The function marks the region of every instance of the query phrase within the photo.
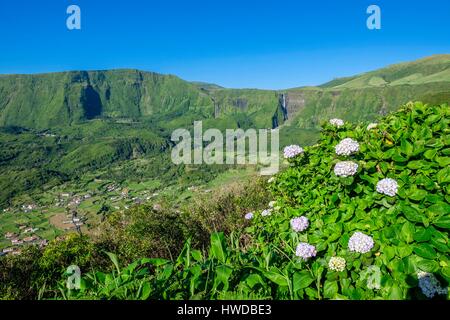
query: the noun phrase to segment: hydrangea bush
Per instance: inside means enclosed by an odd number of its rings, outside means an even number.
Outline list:
[[[427,299],[447,299],[450,279],[450,247],[449,243],[450,213],[450,108],[446,105],[432,107],[418,103],[411,103],[383,119],[367,131],[367,124],[337,126],[328,122],[324,125],[320,142],[314,146],[302,148],[292,147],[284,152],[291,165],[276,176],[268,186],[276,200],[277,210],[268,209],[254,213],[246,228],[225,237],[221,232],[211,235],[211,247],[207,254],[191,249],[189,241],[178,259],[171,261],[156,259],[145,260],[152,266],[148,275],[148,297],[159,299]],[[90,284],[88,275],[83,289],[76,294],[82,297],[99,291],[95,284]]]

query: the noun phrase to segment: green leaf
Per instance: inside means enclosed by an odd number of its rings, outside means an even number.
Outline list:
[[[324,288],[324,297],[326,298],[333,299],[336,295],[338,292],[338,285],[337,281],[325,281]]]
[[[425,242],[430,240],[432,235],[432,233],[430,229],[426,228],[420,228],[422,229],[418,229],[416,233],[414,235],[414,240],[420,242]]]
[[[421,244],[416,245],[413,247],[413,251],[419,256],[428,259],[435,259],[437,256],[436,252],[433,247],[425,243],[423,243]]]
[[[406,155],[409,157],[413,154],[413,146],[410,142],[405,139],[402,139],[401,142],[400,150]]]
[[[401,231],[402,237],[405,242],[408,243],[412,242],[414,238],[413,238],[415,231],[415,229],[414,224],[413,224],[408,221],[406,221],[403,225]]]
[[[400,246],[396,247],[397,254],[402,258],[406,257],[412,254],[413,250],[410,245],[402,245],[404,246]]]
[[[424,190],[414,188],[414,189],[409,191],[408,194],[408,198],[412,200],[419,201],[423,199],[427,196],[428,192]]]
[[[106,253],[110,259],[113,263],[118,273],[120,274],[120,268],[117,256],[113,253],[107,252]]]
[[[448,282],[450,279],[450,267],[443,267],[441,272],[442,274],[447,280]]]
[[[280,286],[288,286],[288,281],[285,276],[276,271],[266,271],[262,274],[264,274],[264,276],[273,282],[279,285]],[[272,270],[276,270],[274,267]]]
[[[229,283],[228,279],[229,279],[232,273],[233,269],[229,267],[224,265],[221,265],[216,267],[215,272],[214,285],[214,289],[217,289],[220,284],[223,284],[223,291],[227,291],[229,287]]]
[[[414,208],[409,205],[407,205],[403,204],[400,208],[407,219],[413,222],[422,222],[422,215]]]
[[[149,282],[145,282],[142,287],[142,290],[140,296],[140,300],[147,300],[149,297],[151,293],[151,287]]]
[[[197,250],[193,250],[191,253],[193,259],[198,262],[202,262],[203,260],[203,256],[201,252],[202,251]]]
[[[211,246],[210,253],[211,251],[211,256],[219,260],[220,262],[225,263],[227,255],[225,238],[223,233],[213,233],[211,236]]]
[[[440,202],[435,204],[434,204],[427,209],[430,212],[435,216],[447,215],[449,218],[450,214],[450,205],[446,203],[442,202]]]
[[[165,259],[159,258],[143,258],[142,260],[141,258],[141,263],[144,264],[148,263],[153,265],[157,267],[169,263],[170,261]]]
[[[400,287],[396,285],[394,285],[390,288],[389,295],[389,299],[392,300],[402,300],[403,298],[403,293]]]
[[[438,172],[436,176],[439,184],[443,184],[450,183],[450,167],[446,167]]]
[[[307,287],[313,282],[314,282],[314,279],[308,271],[300,271],[302,272],[298,272],[294,273],[293,278],[293,288],[294,292]]]
[[[432,223],[439,228],[450,229],[450,216],[443,216]]]
[[[435,261],[426,259],[422,259],[418,261],[417,261],[416,265],[418,269],[422,270],[423,271],[432,273],[437,272],[439,268],[439,264]]]
[[[436,161],[439,165],[441,167],[445,167],[450,166],[450,157],[438,157],[437,156]]]
[[[248,276],[245,281],[249,286],[249,287],[253,289],[257,284],[265,285],[264,284],[264,282],[262,278],[259,274],[255,273],[253,273]]]

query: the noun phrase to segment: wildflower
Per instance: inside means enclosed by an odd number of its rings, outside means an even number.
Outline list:
[[[263,217],[268,216],[270,216],[272,212],[272,209],[266,209],[262,211],[261,214]]]
[[[439,282],[433,274],[421,271],[419,272],[418,273],[418,285],[424,295],[429,298],[433,298],[436,295],[447,295],[448,291],[448,288],[442,288]]]
[[[344,258],[338,257],[332,257],[329,261],[328,268],[334,271],[340,272],[345,270],[346,265],[346,261]]]
[[[367,129],[368,131],[373,129],[377,127],[379,125],[376,123],[370,123],[367,127]]]
[[[387,179],[383,179],[378,182],[376,188],[377,192],[387,195],[392,197],[396,195],[398,191],[398,184],[395,180],[390,178],[385,178]]]
[[[304,260],[306,260],[312,257],[316,256],[317,252],[315,247],[314,246],[307,243],[302,243],[304,242],[297,244],[296,252],[296,256],[301,258]]]
[[[338,127],[340,127],[344,125],[344,121],[342,119],[332,118],[334,119],[330,119],[329,122],[332,125]]]
[[[359,143],[356,141],[350,138],[344,138],[339,144],[335,146],[335,151],[337,155],[343,155],[348,156],[359,151]]]
[[[335,175],[341,177],[345,177],[352,176],[356,173],[358,168],[358,164],[354,162],[350,161],[342,161],[344,162],[339,162],[335,165],[334,170]]]
[[[276,203],[276,201],[270,201],[268,205],[270,208],[273,208]]]
[[[373,247],[374,246],[374,242],[372,238],[360,232],[355,232],[350,238],[348,244],[349,250],[352,251],[362,253],[366,253],[370,251]]]
[[[268,179],[268,181],[267,181],[269,184],[275,181],[275,177],[270,177],[272,178]]]
[[[291,219],[290,223],[292,228],[295,232],[299,232],[303,231],[307,229],[309,225],[309,222],[307,218],[303,216],[301,217],[299,217]]]
[[[300,154],[303,154],[304,152],[303,148],[297,145],[291,145],[286,147],[285,147],[283,152],[284,154],[284,158],[288,158],[286,159],[292,158]]]
[[[254,213],[252,212],[248,212],[250,213],[245,214],[244,218],[247,220],[249,220],[253,219],[254,215]]]

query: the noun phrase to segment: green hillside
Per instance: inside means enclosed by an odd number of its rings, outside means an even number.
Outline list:
[[[336,79],[324,84],[320,87],[298,88],[287,90],[289,119],[282,131],[282,137],[286,142],[293,142],[291,138],[294,134],[301,137],[300,143],[307,144],[316,139],[320,123],[333,117],[355,122],[369,120],[373,121],[379,117],[396,110],[398,106],[408,102],[417,100],[432,104],[450,103],[450,55],[438,55],[411,62],[394,65],[374,71],[351,77]]]
[[[134,70],[80,71],[30,75],[0,75],[0,140],[2,147],[0,154],[0,205],[4,206],[22,202],[22,195],[31,196],[42,193],[42,188],[50,188],[81,177],[86,174],[108,177],[115,181],[131,180],[132,184],[159,177],[157,184],[166,185],[181,178],[188,184],[196,180],[201,183],[214,179],[224,168],[203,168],[194,174],[185,168],[178,168],[170,163],[171,132],[178,127],[191,129],[194,121],[203,119],[203,128],[268,128],[281,127],[281,148],[289,144],[312,145],[318,140],[320,124],[324,121],[336,117],[353,122],[372,121],[410,101],[418,100],[433,104],[450,103],[450,55],[439,55],[416,61],[392,66],[360,75],[334,80],[319,87],[307,87],[284,90],[230,89],[207,83],[185,81],[175,76]],[[125,175],[124,166],[128,168]]]

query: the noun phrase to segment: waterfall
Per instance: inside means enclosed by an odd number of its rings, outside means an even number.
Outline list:
[[[283,119],[284,121],[288,120],[288,116],[287,103],[286,95],[284,92],[280,97],[280,103],[281,109],[283,113]]]

